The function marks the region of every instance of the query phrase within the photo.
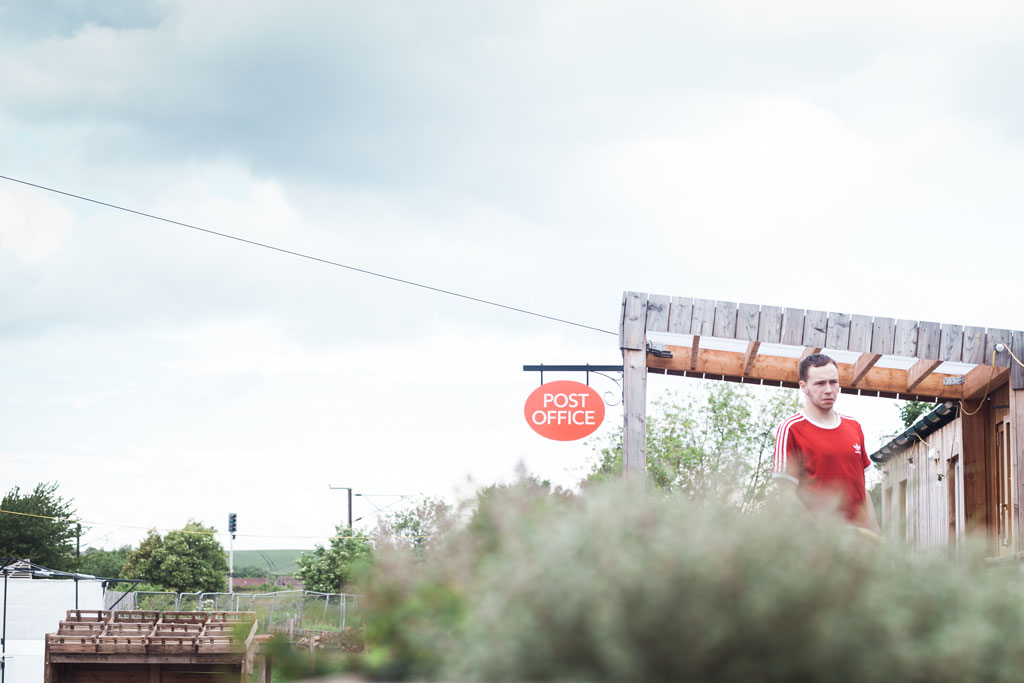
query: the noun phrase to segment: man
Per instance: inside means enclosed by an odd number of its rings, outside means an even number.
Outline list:
[[[835,411],[834,404],[840,392],[837,363],[825,354],[811,354],[799,363],[799,387],[804,396],[804,409],[784,421],[777,429],[774,462],[774,476],[783,490],[792,492],[813,511],[837,504],[837,511],[853,524],[877,533],[879,529],[872,504],[866,491],[865,472],[871,465],[866,451],[862,428],[858,422]]]

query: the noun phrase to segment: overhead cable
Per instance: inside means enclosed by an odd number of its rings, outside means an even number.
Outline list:
[[[1,179],[87,202],[224,238],[274,251],[399,283],[504,309],[569,325],[616,336],[615,332],[501,303],[409,280],[303,253],[214,230],[107,202],[51,187],[0,174]]]

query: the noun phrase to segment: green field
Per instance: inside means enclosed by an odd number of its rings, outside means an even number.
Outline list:
[[[273,575],[294,575],[298,568],[296,561],[303,553],[309,552],[308,550],[294,549],[275,549],[271,550],[234,550],[234,564],[236,568],[248,566],[254,566],[269,570]]]

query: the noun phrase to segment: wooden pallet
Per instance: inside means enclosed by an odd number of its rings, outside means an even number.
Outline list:
[[[105,610],[67,610],[67,621],[82,622],[105,622],[109,620],[111,612]]]

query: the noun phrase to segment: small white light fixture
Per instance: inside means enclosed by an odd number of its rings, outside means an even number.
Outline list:
[[[928,451],[928,455],[929,459],[934,460],[938,460],[939,455],[937,449],[933,448],[929,448]]]

